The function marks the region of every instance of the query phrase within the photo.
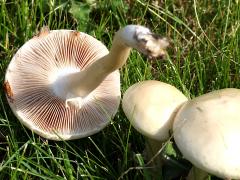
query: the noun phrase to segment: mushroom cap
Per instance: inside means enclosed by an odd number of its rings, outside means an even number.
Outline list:
[[[89,136],[99,131],[105,127],[116,113],[119,106],[120,96],[120,78],[119,71],[115,71],[107,76],[103,82],[93,91],[86,97],[82,99],[82,107],[71,105],[68,107],[65,106],[65,101],[55,95],[53,91],[53,84],[59,75],[63,75],[78,72],[82,70],[93,62],[108,54],[108,50],[102,43],[91,36],[84,33],[71,30],[55,30],[51,31],[44,31],[39,34],[28,41],[16,52],[7,69],[5,77],[5,90],[8,101],[13,112],[21,122],[30,129],[40,135],[48,139],[57,140],[64,140],[75,139]]]
[[[214,91],[198,97],[189,101],[180,108],[174,120],[173,129],[174,138],[178,147],[185,158],[192,162],[197,167],[222,178],[227,178],[240,179],[240,114],[239,116],[240,108],[240,90],[229,88],[230,89],[225,89]]]
[[[159,81],[152,80],[148,80],[134,84],[129,88],[127,90],[124,94],[122,102],[122,107],[125,114],[134,128],[139,132],[149,138],[161,141],[167,140],[170,136],[170,131],[172,128],[172,121],[173,117],[179,106],[188,99],[177,89],[173,86]]]

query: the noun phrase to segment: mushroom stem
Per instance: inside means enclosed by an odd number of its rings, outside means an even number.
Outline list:
[[[209,173],[194,166],[193,166],[189,172],[187,177],[186,180],[207,180],[209,177]],[[231,180],[231,178],[226,178],[223,180]]]
[[[126,62],[132,48],[134,48],[146,55],[150,57],[161,57],[165,55],[165,49],[168,45],[168,42],[166,38],[162,38],[152,33],[149,29],[142,26],[134,25],[129,25],[119,30],[116,34],[115,34],[110,52],[105,56],[94,62],[87,67],[82,71],[66,75],[57,81],[56,84],[57,87],[61,86],[61,89],[57,88],[56,94],[60,97],[66,100],[66,102],[74,102],[74,98],[84,98],[96,88],[110,73],[122,67]]]
[[[151,172],[153,179],[157,179],[162,176],[161,168],[162,170],[163,161],[160,154],[161,152],[162,146],[164,142],[165,141],[160,141],[152,139],[146,137],[145,140],[146,140],[145,144],[145,156],[147,163],[148,166],[153,167],[149,170],[151,170]]]
[[[200,169],[194,166],[193,166],[190,171],[186,179],[189,180],[204,180],[208,179],[208,174],[207,172]]]
[[[112,72],[122,67],[125,63],[130,53],[131,48],[125,45],[120,41],[118,39],[118,41],[114,39],[112,47],[108,55],[105,56],[94,62],[85,69],[79,72],[73,74],[69,74],[69,75],[65,77],[68,79],[67,88],[66,92],[69,93],[69,92],[73,95],[77,97],[79,96],[81,97],[85,97],[101,84],[101,83],[106,77],[108,75]]]

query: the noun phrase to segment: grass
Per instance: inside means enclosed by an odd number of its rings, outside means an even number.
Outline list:
[[[133,50],[127,64],[121,70],[122,92],[136,82],[151,79],[162,81],[174,85],[190,98],[218,89],[229,87],[240,88],[240,50],[240,5],[238,0],[232,1],[187,1],[181,0],[176,2],[172,0],[158,1],[149,1],[139,0],[133,1],[121,0],[117,1],[103,0],[96,1],[92,0],[74,1],[59,0],[19,1],[10,1],[0,0],[0,82],[3,83],[5,71],[14,53],[44,25],[48,26],[52,29],[75,29],[89,33],[102,41],[109,47],[115,31],[127,24],[140,24],[148,26],[155,32],[171,38],[171,45],[167,59],[163,61],[150,61]],[[149,179],[146,164],[143,160],[144,138],[132,128],[120,108],[116,116],[108,127],[99,133],[87,138],[72,141],[62,142],[49,141],[38,136],[21,125],[11,111],[1,87],[0,92],[0,179],[104,179]],[[162,170],[163,176],[158,179],[182,179],[189,169],[191,165],[183,159],[170,139],[162,153],[167,165]],[[208,179],[218,179],[212,176]]]

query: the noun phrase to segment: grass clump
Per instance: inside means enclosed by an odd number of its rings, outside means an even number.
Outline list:
[[[159,80],[174,85],[189,97],[194,97],[213,90],[229,87],[240,88],[240,80],[239,48],[240,40],[240,7],[238,1],[180,1],[167,0],[163,1],[146,1],[142,0],[130,1],[124,0],[116,1],[104,0],[96,1],[92,0],[78,1],[57,0],[21,1],[9,1],[1,0],[0,5],[0,82],[3,83],[6,68],[17,49],[35,34],[42,26],[46,25],[53,29],[74,29],[84,31],[100,40],[110,48],[114,32],[126,24],[141,24],[149,27],[155,32],[171,38],[171,46],[169,50],[169,55],[165,61],[150,61],[134,51],[131,55],[126,66],[121,69],[122,92],[123,92],[132,84],[139,81],[150,79]],[[2,88],[0,92],[0,179],[115,179],[148,179],[147,167],[143,161],[142,152],[144,148],[144,139],[130,125],[121,109],[109,126],[99,133],[87,138],[66,142],[56,142],[45,140],[23,127],[10,110]],[[163,154],[168,166],[162,169],[163,176],[158,179],[179,179],[184,177],[191,165],[182,159],[170,140]]]

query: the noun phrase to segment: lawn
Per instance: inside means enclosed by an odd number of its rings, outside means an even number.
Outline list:
[[[162,1],[126,0],[113,1],[109,0],[84,0],[80,1],[52,0],[48,1],[44,0],[35,1],[19,0],[13,1],[0,0],[0,83],[3,84],[6,69],[13,56],[19,48],[45,25],[52,29],[72,29],[85,32],[99,39],[110,49],[113,35],[119,28],[129,24],[140,24],[149,27],[153,32],[168,37],[171,41],[166,60],[150,60],[133,50],[125,66],[120,70],[121,76],[121,90],[123,94],[129,86],[140,81],[152,79],[168,83],[175,86],[185,94],[189,99],[214,90],[229,87],[240,88],[240,4],[238,0],[219,1],[195,0],[191,1],[181,0],[177,1],[169,0]],[[11,111],[2,88],[0,88],[0,179],[119,179],[149,179],[149,162],[143,160],[143,152],[145,144],[144,137],[132,128],[120,107],[117,115],[103,131],[86,138],[70,141],[57,142],[44,139],[24,127],[17,119]],[[160,154],[166,163],[161,170],[163,176],[158,179],[179,179],[184,178],[191,167],[190,163],[183,159],[174,144],[173,139],[169,139]],[[218,178],[209,175],[209,180]]]

